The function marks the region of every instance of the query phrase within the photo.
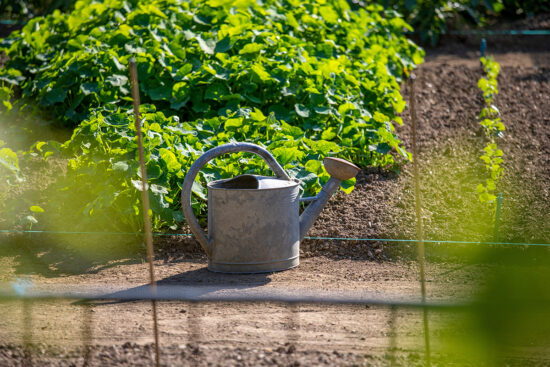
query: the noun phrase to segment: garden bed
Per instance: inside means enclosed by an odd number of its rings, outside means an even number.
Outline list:
[[[351,365],[356,364],[387,365],[393,353],[398,365],[418,365],[422,364],[421,311],[400,310],[393,320],[391,310],[383,307],[333,306],[328,307],[301,305],[293,308],[275,304],[186,304],[167,302],[160,304],[161,360],[165,363],[181,363],[189,365]],[[475,45],[457,43],[428,53],[427,62],[416,72],[421,175],[425,237],[429,239],[486,240],[492,235],[492,217],[486,214],[475,193],[476,177],[483,167],[478,157],[483,144],[476,116],[484,104],[476,84],[481,74],[478,57],[461,57],[475,54]],[[550,55],[550,48],[531,52],[495,52],[496,60],[502,65],[497,102],[508,130],[501,143],[506,157],[505,171],[501,186],[504,197],[500,238],[504,241],[548,242],[550,238],[550,129],[550,99],[550,64],[542,62]],[[412,246],[382,242],[307,240],[302,244],[302,263],[299,268],[275,274],[235,276],[213,274],[206,271],[206,258],[194,240],[180,237],[157,237],[156,272],[161,282],[173,284],[212,284],[227,288],[235,284],[267,288],[368,290],[382,294],[419,295],[419,284]],[[372,169],[365,170],[359,175],[356,188],[350,195],[339,193],[331,202],[308,235],[315,237],[382,238],[415,238],[414,205],[411,165],[404,165],[400,174]],[[61,236],[28,237],[25,252],[14,246],[1,260],[1,280],[8,281],[31,272],[30,280],[42,286],[69,284],[83,285],[116,284],[134,287],[148,282],[143,256],[133,253],[114,262],[65,252],[59,257],[63,241]],[[152,356],[150,304],[130,302],[93,305],[91,365],[150,365]],[[68,301],[33,306],[33,341],[38,347],[34,360],[41,365],[65,365],[82,362],[81,331],[83,312]],[[429,299],[465,299],[474,293],[485,265],[474,265],[465,268],[454,262],[452,255],[467,256],[450,246],[428,245],[428,259],[434,260],[427,269]],[[22,349],[12,345],[21,341],[22,307],[16,302],[7,304],[4,313],[11,315],[1,321],[0,365],[18,365],[22,357]],[[509,365],[545,365],[550,361],[547,346],[541,341],[525,347],[533,357],[528,360],[509,351]],[[430,317],[436,336],[444,334],[454,319],[451,315],[434,313]],[[410,122],[404,113],[405,124],[398,132],[410,149]],[[438,337],[434,337],[435,362],[444,365],[445,358],[438,356]],[[532,61],[531,66],[515,65],[518,58]],[[483,263],[483,254],[478,254],[472,261]],[[97,243],[97,250],[104,248],[103,239]],[[396,336],[397,348],[392,345],[392,336]]]

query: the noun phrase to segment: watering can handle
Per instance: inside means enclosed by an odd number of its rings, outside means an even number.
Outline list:
[[[190,168],[185,177],[182,189],[181,196],[183,213],[192,232],[196,237],[199,242],[206,253],[210,258],[211,252],[211,244],[206,234],[201,228],[193,212],[191,205],[191,198],[192,186],[197,175],[203,166],[213,159],[224,154],[240,152],[248,152],[256,154],[262,157],[278,178],[286,180],[291,180],[284,170],[271,154],[265,149],[257,145],[249,143],[228,143],[209,150],[196,160]]]

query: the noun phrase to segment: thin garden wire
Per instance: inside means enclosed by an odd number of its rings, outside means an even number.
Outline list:
[[[59,231],[37,230],[0,230],[0,234],[22,234],[26,233],[33,234],[51,234],[74,235],[124,235],[143,236],[143,232],[105,232],[83,231]],[[545,246],[550,247],[550,243],[536,243],[514,242],[475,241],[445,240],[424,240],[423,243],[440,244],[464,244],[487,245],[500,245],[523,246]],[[366,241],[375,242],[413,243],[419,242],[417,239],[395,239],[381,238],[327,237],[307,236],[303,239],[318,240],[347,241],[368,242]],[[166,233],[158,232],[153,234],[153,236],[166,236],[189,237],[193,237],[193,234],[177,233]]]
[[[525,36],[546,36],[550,35],[550,30],[542,29],[544,30],[459,30],[448,32],[449,33],[443,32],[441,34],[460,35],[489,36],[514,36],[518,35]]]

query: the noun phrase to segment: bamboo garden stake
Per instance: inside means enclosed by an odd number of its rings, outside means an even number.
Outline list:
[[[149,215],[150,209],[147,182],[147,176],[145,164],[145,160],[141,128],[141,122],[139,112],[139,92],[136,62],[133,58],[130,62],[130,72],[131,80],[136,132],[138,139],[138,145],[142,188],[141,192],[142,196],[142,207],[145,230],[147,252],[149,267],[150,281],[152,294],[155,295],[156,291],[156,284],[153,265],[154,256],[154,252],[152,240],[152,234],[151,223]],[[156,366],[160,367],[159,358],[159,346],[158,323],[157,315],[156,300],[152,299],[153,327],[155,345],[155,358]]]

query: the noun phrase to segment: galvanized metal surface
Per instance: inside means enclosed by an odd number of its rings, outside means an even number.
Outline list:
[[[230,143],[215,148],[207,152],[196,161],[187,172],[182,189],[182,208],[191,230],[209,257],[208,269],[216,272],[233,273],[248,273],[271,272],[292,268],[299,264],[299,244],[334,192],[339,188],[341,181],[355,176],[360,168],[344,160],[333,158],[326,158],[327,170],[333,176],[319,194],[312,201],[300,217],[299,214],[299,182],[291,179],[268,151],[256,145],[248,143]],[[274,172],[278,178],[252,175],[242,175],[232,179],[215,181],[208,184],[208,236],[201,228],[193,212],[191,205],[191,189],[196,176],[202,167],[212,159],[226,153],[233,153],[241,151],[250,152],[260,155]]]
[[[268,151],[254,144],[246,143],[229,143],[217,147],[210,150],[197,159],[190,168],[186,175],[182,188],[181,198],[182,202],[182,209],[188,225],[202,247],[209,257],[211,256],[212,246],[207,236],[201,228],[193,212],[191,205],[191,198],[192,186],[196,176],[202,167],[211,160],[221,155],[230,153],[243,152],[248,152],[256,154],[262,157],[273,171],[279,178],[290,180],[290,178],[283,169]]]
[[[299,263],[299,183],[295,181],[277,180],[266,177],[257,176],[259,188],[263,180],[272,188],[244,189],[227,188],[226,183],[231,187],[231,180],[214,181],[208,184],[208,233],[212,248],[208,269],[217,272],[241,273],[269,272],[296,267]]]

